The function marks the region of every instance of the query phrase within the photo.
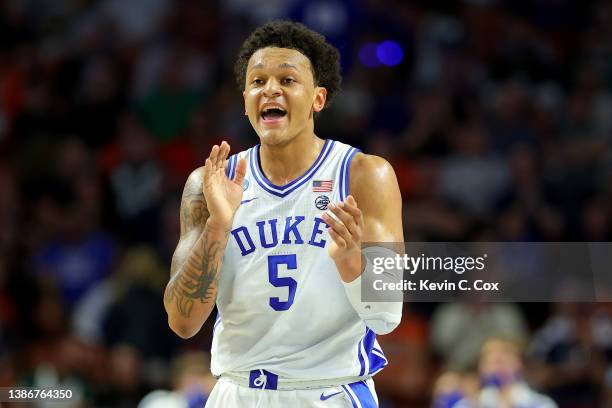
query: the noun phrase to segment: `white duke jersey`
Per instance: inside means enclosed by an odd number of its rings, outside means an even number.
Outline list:
[[[218,313],[213,335],[211,369],[215,376],[226,374],[247,376],[250,371],[263,369],[286,381],[310,381],[356,377],[366,378],[380,371],[387,363],[374,332],[365,325],[349,302],[337,269],[328,252],[331,239],[321,216],[329,202],[342,202],[348,195],[350,162],[358,150],[346,144],[326,139],[322,151],[311,167],[299,178],[283,186],[273,185],[263,174],[259,161],[259,145],[230,157],[227,172],[230,178],[234,178],[238,156],[248,160],[242,202],[235,215],[224,256],[217,293]]]

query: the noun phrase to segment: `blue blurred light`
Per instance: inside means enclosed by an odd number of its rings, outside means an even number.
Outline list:
[[[403,51],[401,47],[397,42],[391,40],[387,40],[380,43],[376,49],[376,56],[379,61],[384,65],[389,66],[395,66],[400,64],[403,58]]]
[[[359,51],[359,59],[363,65],[369,68],[375,68],[380,66],[381,62],[377,56],[377,44],[372,42],[368,42],[361,47]]]

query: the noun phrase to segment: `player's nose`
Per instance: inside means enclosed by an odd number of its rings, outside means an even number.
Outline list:
[[[280,83],[274,78],[269,78],[266,83],[263,89],[263,92],[264,96],[269,97],[276,96],[280,95],[281,91]]]

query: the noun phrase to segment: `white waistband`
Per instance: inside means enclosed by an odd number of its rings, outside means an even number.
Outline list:
[[[318,380],[289,380],[279,377],[277,381],[277,390],[290,390],[309,389],[324,388],[344,385],[368,379],[370,376],[355,376],[349,377]],[[236,373],[227,372],[229,373],[223,373],[219,378],[227,380],[239,386],[249,387],[249,378],[248,374]]]

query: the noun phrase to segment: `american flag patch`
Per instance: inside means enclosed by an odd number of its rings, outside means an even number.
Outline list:
[[[312,191],[315,192],[331,192],[333,188],[333,180],[314,180],[313,182]]]

